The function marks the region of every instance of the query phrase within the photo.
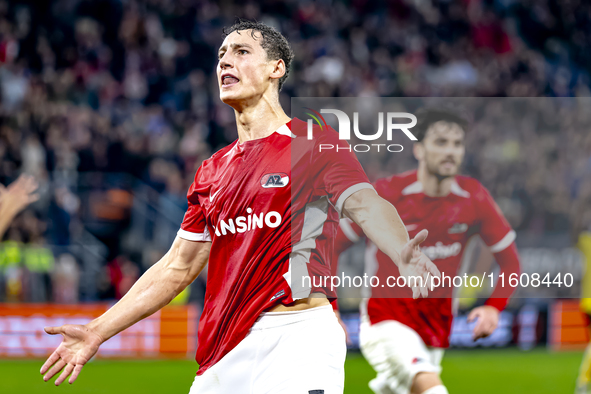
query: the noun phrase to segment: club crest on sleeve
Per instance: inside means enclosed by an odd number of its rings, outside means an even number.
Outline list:
[[[448,229],[448,233],[450,234],[454,234],[466,232],[468,229],[468,225],[465,223],[455,223],[452,227]]]
[[[269,174],[265,174],[261,179],[261,186],[264,188],[281,188],[287,186],[289,182],[289,176],[284,173],[273,173]]]

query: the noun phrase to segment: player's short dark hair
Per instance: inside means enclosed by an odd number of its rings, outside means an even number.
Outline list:
[[[433,108],[423,108],[416,112],[417,121],[417,125],[411,129],[413,134],[417,139],[417,142],[422,142],[431,126],[439,121],[443,121],[456,124],[462,128],[467,133],[468,121],[459,114],[445,109]]]
[[[278,90],[281,90],[283,85],[289,74],[291,62],[294,56],[293,52],[286,38],[278,31],[272,27],[260,22],[242,19],[238,19],[232,26],[223,29],[222,39],[224,39],[230,34],[235,31],[239,33],[244,30],[251,30],[251,36],[256,40],[255,32],[260,33],[262,37],[261,46],[266,52],[268,59],[273,60],[283,59],[286,69],[285,73],[279,80]]]

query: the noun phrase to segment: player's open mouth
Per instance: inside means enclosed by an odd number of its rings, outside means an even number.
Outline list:
[[[223,74],[221,77],[223,87],[229,87],[234,85],[238,83],[239,81],[239,79],[233,75],[231,74]]]

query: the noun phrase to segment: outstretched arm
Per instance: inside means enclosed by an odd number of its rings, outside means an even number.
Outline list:
[[[413,297],[416,298],[420,295],[424,297],[428,295],[427,284],[428,274],[439,276],[439,270],[420,250],[418,245],[426,239],[428,232],[424,230],[418,233],[414,239],[410,240],[407,231],[394,206],[384,199],[377,195],[376,191],[369,189],[362,189],[352,194],[344,203],[344,214],[360,226],[368,238],[398,266],[401,275],[408,277],[413,276],[421,276],[423,280],[423,286],[411,286],[413,290]]]
[[[2,185],[0,185],[0,240],[1,240],[5,232],[16,215],[22,211],[27,206],[38,199],[39,195],[35,193],[38,185],[34,178],[30,176],[22,175],[6,188]]]
[[[65,367],[64,371],[55,382],[56,386],[60,384],[72,373],[68,383],[74,383],[85,363],[89,361],[103,342],[144,318],[149,316],[166,305],[194,280],[206,265],[208,259],[211,243],[205,242],[190,241],[177,237],[168,253],[158,262],[147,271],[141,277],[120,301],[98,318],[85,325],[66,325],[59,327],[46,327],[45,331],[49,334],[62,334],[64,338],[60,345],[47,360],[40,370],[41,374],[48,372],[44,377],[44,381],[49,380]]]

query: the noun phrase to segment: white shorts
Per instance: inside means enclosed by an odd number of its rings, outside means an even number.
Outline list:
[[[388,320],[371,325],[367,322],[363,322],[360,327],[360,346],[364,356],[377,373],[377,377],[368,383],[370,387],[376,394],[409,394],[414,377],[418,372],[428,372],[441,373],[441,368],[440,364],[445,350],[441,348],[428,348],[418,334],[408,326],[396,321]]]
[[[329,305],[296,312],[268,312],[261,315],[243,340],[217,363],[195,378],[189,394],[342,394],[344,387],[344,365],[346,354],[345,333],[335,317],[332,307]]]

